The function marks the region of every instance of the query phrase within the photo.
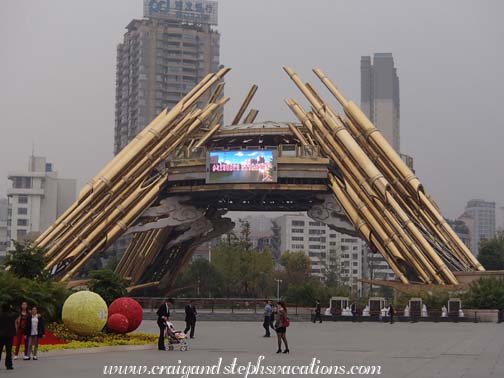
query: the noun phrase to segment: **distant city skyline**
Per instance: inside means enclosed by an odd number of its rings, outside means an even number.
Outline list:
[[[502,2],[481,1],[476,7],[474,1],[458,1],[410,3],[388,0],[367,3],[364,12],[361,4],[322,0],[308,3],[300,1],[257,1],[219,0],[219,31],[221,35],[221,63],[233,69],[226,81],[226,95],[232,98],[226,112],[227,121],[234,114],[251,84],[256,82],[260,87],[252,106],[260,110],[258,119],[285,120],[294,119],[283,103],[284,98],[299,95],[281,69],[281,65],[289,64],[304,77],[316,83],[309,71],[314,67],[321,67],[354,102],[359,103],[359,59],[363,55],[381,51],[391,52],[400,64],[401,90],[401,149],[415,157],[415,169],[427,189],[447,217],[456,218],[471,197],[495,201],[498,207],[504,204],[504,175],[500,174],[504,160],[504,130],[500,107],[501,90],[504,85],[504,51],[500,47],[504,26],[500,21],[504,6]],[[126,23],[142,14],[142,0],[120,0],[75,2],[70,6],[63,0],[47,2],[6,0],[0,3],[0,13],[9,15],[0,26],[0,32],[6,37],[5,58],[0,63],[0,111],[3,136],[0,140],[0,197],[6,197],[8,170],[23,169],[24,158],[34,149],[36,154],[46,156],[57,165],[63,177],[77,177],[79,189],[112,158],[116,56],[116,46],[122,39]],[[337,29],[334,20],[335,13],[338,17]],[[315,16],[317,22],[306,22]]]

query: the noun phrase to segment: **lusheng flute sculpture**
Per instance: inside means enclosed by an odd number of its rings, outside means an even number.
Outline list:
[[[62,279],[70,279],[96,253],[105,249],[124,233],[137,217],[156,200],[168,176],[157,168],[165,159],[185,142],[227,102],[228,98],[218,99],[218,95],[212,97],[213,102],[209,102],[203,109],[194,109],[195,103],[222,79],[229,69],[225,68],[214,74],[209,74],[197,85],[172,109],[163,111],[144,129],[97,175],[85,187],[81,192],[78,200],[46,231],[35,241],[35,245],[46,249],[46,256],[49,261],[46,268],[51,270],[57,275],[61,272]],[[217,89],[219,95],[223,85],[219,85]],[[215,132],[218,128],[217,124],[211,131]]]
[[[306,112],[293,99],[286,102],[306,128],[308,134],[343,172],[344,180],[340,180],[334,175],[330,176],[331,189],[351,220],[366,240],[380,252],[403,283],[408,276],[426,283],[435,282],[442,284],[459,284],[452,271],[484,270],[479,263],[451,229],[437,209],[425,194],[419,180],[409,169],[357,106],[344,98],[328,78],[319,70],[313,70],[343,107],[347,118],[340,117],[322,98],[310,84],[304,84],[294,71],[288,67],[283,68],[311,105],[312,112]],[[368,227],[373,234],[373,238],[366,234]]]
[[[285,67],[286,72],[310,104],[306,109],[293,99],[286,100],[287,105],[302,124],[265,122],[252,124],[259,111],[255,109],[247,110],[257,90],[257,84],[251,87],[229,127],[222,127],[223,107],[229,98],[222,98],[226,68],[207,76],[198,84],[172,109],[163,111],[84,187],[77,201],[47,230],[35,241],[35,245],[46,249],[47,269],[59,279],[70,280],[98,253],[105,250],[124,233],[133,234],[131,241],[115,271],[129,281],[131,290],[155,286],[165,290],[173,286],[177,276],[190,259],[195,246],[231,231],[234,225],[230,219],[220,217],[235,206],[239,212],[255,205],[261,212],[266,205],[270,210],[308,211],[312,218],[332,226],[334,230],[354,235],[356,229],[373,250],[381,254],[403,285],[418,284],[458,285],[454,272],[471,272],[484,269],[445,221],[436,205],[425,193],[419,180],[356,105],[346,99],[320,69],[313,71],[343,108],[345,114],[339,114],[310,83],[304,83],[292,69]],[[222,183],[210,181],[212,148],[221,151],[238,151],[250,158],[259,152],[276,149],[275,180],[268,173],[268,180],[257,182],[234,182],[231,173]],[[343,221],[345,213],[349,221],[344,228],[331,220]],[[196,108],[204,96],[210,100]]]

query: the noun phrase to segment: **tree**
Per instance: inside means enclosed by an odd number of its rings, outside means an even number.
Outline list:
[[[293,252],[287,251],[282,254],[280,259],[280,263],[285,269],[288,275],[293,280],[299,282],[310,276],[311,270],[311,261],[309,257],[303,252]]]
[[[178,286],[182,288],[186,287],[180,292],[189,297],[217,297],[221,295],[222,287],[222,279],[214,266],[207,259],[197,259],[189,265],[181,276],[181,279]]]
[[[45,250],[37,247],[34,247],[30,244],[20,243],[16,241],[13,241],[15,249],[8,252],[8,255],[4,264],[9,270],[14,275],[21,278],[44,280],[48,279],[49,275],[44,270],[46,263],[46,259],[44,255]]]
[[[488,278],[480,278],[480,279],[471,283],[469,289],[463,297],[464,308],[485,309],[504,309],[504,279]]]
[[[100,269],[89,272],[91,280],[88,286],[90,290],[100,295],[108,305],[116,299],[127,295],[127,282],[121,277],[110,269]]]
[[[238,250],[237,243],[235,242],[221,242],[212,253],[212,264],[222,279],[222,294],[227,297],[238,296],[240,295],[241,281],[241,261]]]
[[[271,293],[273,284],[273,271],[274,265],[272,255],[270,250],[258,251],[253,247],[250,238],[250,224],[246,221],[240,220],[240,230],[239,237],[232,238],[230,234],[225,242],[221,242],[217,247],[212,254],[212,263],[222,280],[222,293],[227,297],[237,296],[240,297],[250,297],[265,296]]]
[[[52,280],[36,280],[28,278],[22,278],[15,275],[11,272],[0,271],[0,303],[6,303],[18,310],[21,303],[25,301],[31,306],[36,305],[40,313],[49,321],[55,321],[60,320],[61,309],[65,300],[71,292],[61,283],[52,282]]]
[[[478,258],[481,264],[488,270],[504,270],[504,233],[500,233],[494,238],[484,242],[480,250]]]

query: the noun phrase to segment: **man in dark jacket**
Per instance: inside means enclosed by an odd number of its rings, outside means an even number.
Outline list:
[[[12,311],[8,304],[4,303],[1,308],[0,317],[0,361],[4,347],[5,345],[6,351],[6,356],[5,365],[7,370],[13,370],[12,355],[12,351],[13,339],[17,332],[16,325],[16,319],[18,318],[18,314]]]
[[[170,310],[169,305],[173,304],[173,299],[165,299],[159,308],[156,313],[158,317],[157,322],[160,332],[158,340],[158,350],[166,350],[164,342],[164,338],[166,325],[166,322],[169,318],[170,314]]]
[[[321,310],[321,305],[319,300],[316,300],[315,313],[314,320],[313,318],[313,323],[316,323],[317,320],[319,320],[319,323],[322,323]]]
[[[390,318],[390,324],[393,324],[394,320],[395,311],[393,306],[394,305],[390,304],[388,314]]]
[[[193,300],[189,300],[191,301],[186,305],[185,310],[186,315],[185,319],[186,323],[186,327],[183,333],[187,333],[190,329],[190,338],[194,338],[196,319],[197,312]]]

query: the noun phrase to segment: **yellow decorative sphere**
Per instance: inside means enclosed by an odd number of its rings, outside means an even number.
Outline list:
[[[62,318],[63,322],[70,330],[79,335],[84,336],[92,335],[101,331],[107,322],[108,312],[107,305],[100,295],[90,291],[79,291],[69,296],[64,303],[62,311]]]

